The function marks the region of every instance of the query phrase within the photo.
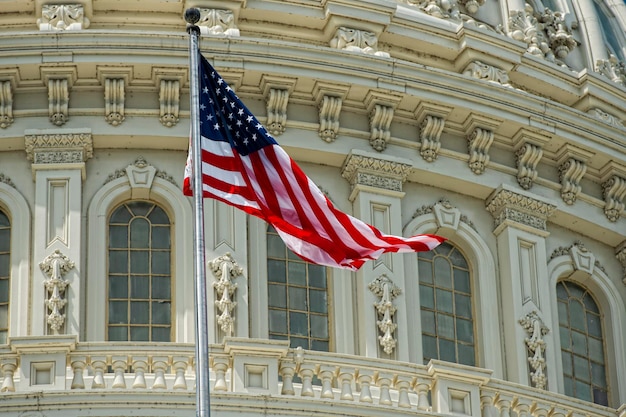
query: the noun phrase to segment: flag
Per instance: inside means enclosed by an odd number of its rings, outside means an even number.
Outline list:
[[[191,151],[187,160],[183,184],[184,195],[192,195],[192,179],[201,178],[204,197],[216,199],[260,218],[272,225],[290,250],[308,262],[335,267],[357,270],[368,260],[376,259],[385,252],[410,252],[431,250],[446,239],[433,235],[420,235],[407,238],[385,235],[372,226],[335,208],[330,201],[278,144],[265,128],[245,106],[204,57],[200,55],[199,85],[200,91],[200,124],[202,171],[200,177],[192,174]]]

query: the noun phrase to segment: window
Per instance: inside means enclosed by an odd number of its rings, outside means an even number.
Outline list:
[[[151,202],[134,201],[123,204],[114,210],[110,217],[108,225],[108,299],[107,332],[109,341],[152,341],[167,342],[171,340],[172,285],[171,280],[171,227],[169,217],[163,209]]]
[[[557,282],[557,300],[564,386],[565,394],[573,397],[603,405],[608,405],[608,390],[605,360],[601,313],[592,295],[584,288],[572,282],[566,281]]]
[[[285,245],[274,229],[270,227],[267,233],[267,255],[269,322],[269,339],[276,339],[289,340],[291,347],[301,346],[302,348],[323,351],[329,351],[329,341],[328,284],[326,267],[307,263],[289,250]]]
[[[8,217],[4,212],[0,210],[0,344],[7,344],[9,316],[10,271],[10,246],[11,238],[10,240],[11,225]]]
[[[473,313],[470,274],[466,259],[458,249],[446,242],[442,244],[432,251],[418,253],[418,263],[423,355],[424,364],[431,359],[437,359],[469,365],[475,365],[475,351]]]

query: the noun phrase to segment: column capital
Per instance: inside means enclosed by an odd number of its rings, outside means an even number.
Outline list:
[[[535,234],[547,235],[547,228],[546,223],[548,218],[553,215],[556,210],[556,205],[541,200],[537,197],[502,185],[491,194],[486,203],[486,209],[493,215],[495,222],[494,234],[498,234],[506,225],[513,226],[523,229]]]
[[[372,154],[357,150],[352,150],[345,160],[342,169],[342,175],[350,184],[353,191],[351,197],[353,201],[356,190],[364,188],[375,189],[377,193],[392,194],[395,196],[402,197],[402,185],[406,180],[411,171],[412,165],[410,160],[377,154]]]
[[[40,169],[52,170],[65,169],[81,169],[82,178],[85,179],[85,161],[93,157],[93,145],[91,129],[27,129],[25,132],[25,150],[27,155],[27,159],[32,162],[32,168],[33,174]]]

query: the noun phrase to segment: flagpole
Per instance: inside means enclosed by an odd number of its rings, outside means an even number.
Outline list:
[[[200,154],[201,145],[199,115],[199,54],[198,39],[200,31],[196,24],[200,19],[200,11],[194,7],[185,11],[185,18],[189,35],[189,69],[190,91],[191,146],[192,168],[192,184],[195,220],[194,225],[194,272],[196,321],[195,326],[196,344],[195,348],[196,358],[195,366],[196,370],[196,417],[210,417],[209,359],[208,321],[206,285],[206,273],[204,249],[204,211],[203,207],[202,164]]]

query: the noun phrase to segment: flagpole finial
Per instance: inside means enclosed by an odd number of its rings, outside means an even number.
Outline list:
[[[185,21],[188,23],[187,28],[188,33],[194,32],[199,35],[200,31],[196,24],[200,19],[200,13],[199,9],[195,8],[190,8],[185,10],[184,17]]]

